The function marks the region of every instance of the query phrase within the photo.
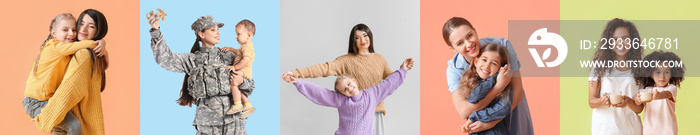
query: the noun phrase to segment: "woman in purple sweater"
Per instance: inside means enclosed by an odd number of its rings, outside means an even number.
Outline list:
[[[319,105],[338,108],[339,118],[339,127],[335,134],[340,135],[350,134],[355,135],[362,134],[360,135],[374,134],[374,114],[377,104],[393,93],[403,82],[405,78],[406,72],[412,68],[414,62],[410,57],[402,63],[401,68],[389,76],[379,84],[370,88],[360,91],[357,87],[356,79],[348,75],[339,76],[335,83],[335,92],[325,88],[302,80],[298,80],[290,75],[284,75],[283,79],[288,82],[294,83],[300,93],[313,102]]]

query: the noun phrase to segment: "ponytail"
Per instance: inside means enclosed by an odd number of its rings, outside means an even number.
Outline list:
[[[187,106],[191,107],[195,102],[196,100],[189,94],[188,85],[187,80],[188,82],[189,75],[186,74],[184,78],[182,88],[180,94],[180,98],[177,100],[176,100],[179,105],[183,106]],[[200,50],[200,43],[199,43],[201,40],[199,36],[197,34],[196,36],[197,38],[192,47],[190,53],[194,53]]]

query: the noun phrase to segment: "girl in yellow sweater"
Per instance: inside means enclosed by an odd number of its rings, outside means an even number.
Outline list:
[[[97,48],[100,52],[104,47],[104,41],[100,40],[97,42],[90,40],[85,40],[77,42],[73,42],[76,38],[76,19],[69,13],[63,13],[55,17],[50,24],[50,34],[41,46],[39,55],[35,61],[32,69],[26,83],[25,95],[26,97],[23,101],[26,113],[33,119],[40,113],[54,93],[60,84],[66,72],[66,68],[70,60],[71,56],[81,49],[88,48],[92,49]],[[62,122],[57,125],[53,128],[53,132],[58,132],[68,134],[82,134],[82,126],[79,120],[72,112],[68,112]]]

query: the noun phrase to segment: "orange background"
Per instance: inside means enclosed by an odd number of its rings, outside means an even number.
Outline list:
[[[559,0],[518,1],[505,1],[501,0],[491,1],[455,0],[453,1],[421,1],[421,29],[421,90],[421,118],[421,134],[461,134],[460,126],[466,121],[460,118],[453,106],[447,86],[445,73],[447,66],[447,61],[456,53],[447,46],[442,37],[442,27],[449,18],[457,16],[465,18],[470,21],[478,33],[480,38],[489,37],[503,37],[508,38],[508,20],[559,20]],[[559,77],[523,77],[523,83],[529,105],[534,126],[535,134],[559,134]],[[526,59],[531,59],[530,55],[520,53],[518,57],[522,64]],[[514,48],[522,48],[526,46],[514,44]]]
[[[0,35],[4,40],[4,45],[0,51],[0,57],[1,63],[0,70],[3,79],[0,83],[3,88],[3,92],[0,96],[0,115],[2,119],[0,123],[1,134],[47,134],[39,132],[26,114],[22,105],[23,96],[26,80],[33,61],[38,53],[40,45],[48,35],[48,27],[52,19],[60,13],[72,13],[75,18],[85,9],[92,8],[102,12],[106,16],[109,27],[108,33],[105,38],[110,56],[110,66],[107,70],[107,83],[106,88],[102,95],[102,100],[106,134],[139,134],[139,51],[138,44],[139,1],[135,0],[107,1],[68,0],[39,2],[33,1],[12,0],[4,1],[0,10],[4,14],[1,22],[3,30]]]

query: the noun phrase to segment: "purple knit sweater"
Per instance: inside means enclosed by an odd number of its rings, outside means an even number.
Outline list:
[[[319,105],[338,108],[339,118],[339,127],[335,134],[338,135],[367,135],[374,134],[374,114],[377,104],[393,93],[403,82],[407,71],[401,68],[389,76],[379,84],[370,88],[363,90],[357,95],[352,97],[348,97],[332,90],[301,80],[297,80],[295,85],[300,93],[313,102]]]

